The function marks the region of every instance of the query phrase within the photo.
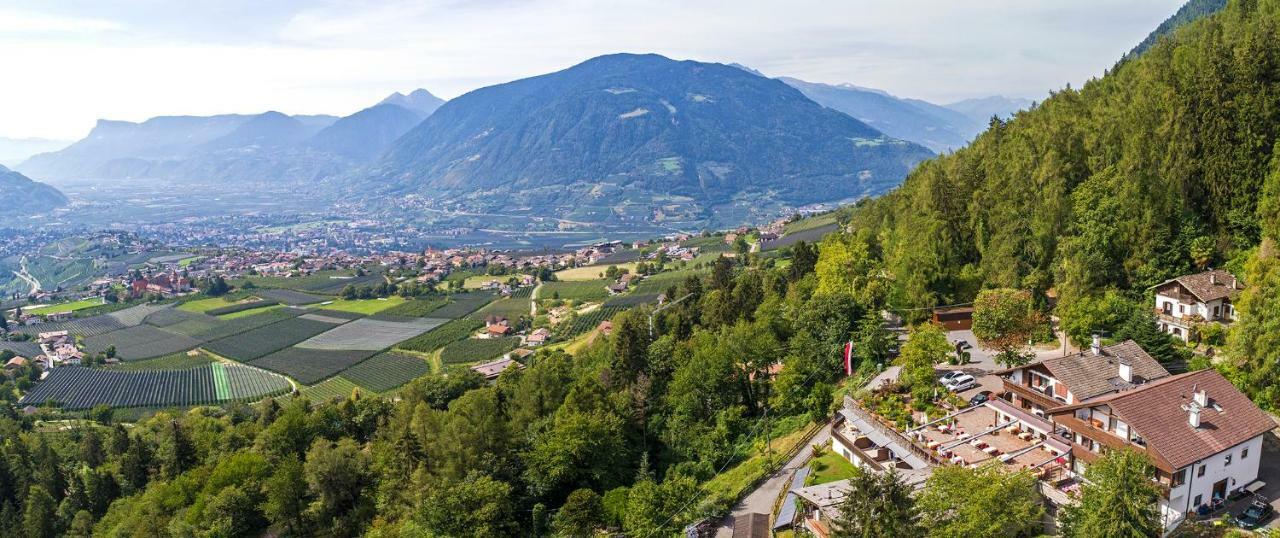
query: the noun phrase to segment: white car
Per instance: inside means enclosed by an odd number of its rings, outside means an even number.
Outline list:
[[[977,385],[976,379],[972,376],[967,374],[963,374],[951,378],[943,382],[942,385],[949,390],[953,392],[961,392],[976,387]]]
[[[950,370],[940,375],[939,381],[941,384],[946,385],[954,379],[958,377],[966,375],[963,371],[959,370]]]

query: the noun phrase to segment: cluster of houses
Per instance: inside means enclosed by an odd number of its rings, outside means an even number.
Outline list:
[[[189,278],[180,274],[176,272],[162,272],[147,276],[132,279],[129,283],[129,289],[132,296],[138,298],[148,294],[156,294],[168,297],[186,293],[192,291],[192,283]]]
[[[46,370],[61,366],[78,366],[82,364],[86,355],[77,347],[74,337],[64,330],[39,333],[36,341],[40,354],[32,357],[14,356],[5,363],[4,368],[8,372],[30,365]]]
[[[912,425],[898,425],[848,397],[833,422],[830,449],[862,469],[880,473],[895,469],[903,482],[920,489],[936,467],[949,465],[976,466],[994,464],[1035,474],[1051,518],[1062,505],[1074,502],[1083,482],[1086,468],[1108,450],[1127,449],[1146,455],[1155,471],[1151,479],[1159,492],[1159,518],[1168,533],[1191,516],[1219,509],[1228,499],[1258,492],[1265,484],[1259,480],[1265,434],[1277,427],[1277,422],[1213,368],[1174,375],[1136,343],[1130,340],[1105,346],[1097,336],[1091,346],[1076,353],[1036,360],[1026,365],[989,372],[999,379],[988,400],[970,400],[972,404],[940,417],[916,416]],[[1154,288],[1161,329],[1183,339],[1195,323],[1225,323],[1235,318],[1229,302],[1241,285],[1226,271],[1211,271],[1172,279]],[[805,487],[803,476],[792,487],[774,528],[803,528],[821,538],[832,534],[831,522],[848,490],[846,480]]]

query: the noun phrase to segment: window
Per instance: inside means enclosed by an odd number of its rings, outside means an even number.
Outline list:
[[[1186,480],[1186,469],[1181,469],[1172,475],[1172,487],[1176,487],[1180,486],[1184,484]]]
[[[1205,475],[1206,467],[1205,465],[1202,465],[1198,468],[1197,473],[1197,477],[1202,477]],[[1198,505],[1199,503],[1197,500],[1196,504]]]
[[[1197,507],[1199,507],[1202,503],[1202,495],[1197,495],[1194,499],[1192,505],[1192,506]]]
[[[1224,467],[1225,466],[1230,466],[1232,462],[1232,455],[1228,453],[1225,457]]]
[[[1186,306],[1183,304],[1179,304],[1179,312],[1180,314],[1184,314],[1186,310]]]
[[[1247,448],[1242,449],[1241,458],[1243,460],[1248,458],[1249,449]]]

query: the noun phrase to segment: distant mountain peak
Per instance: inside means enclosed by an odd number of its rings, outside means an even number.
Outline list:
[[[406,95],[399,92],[395,92],[378,103],[379,104],[391,104],[403,107],[416,112],[424,116],[428,116],[441,106],[445,101],[435,96],[425,89],[416,89]]]

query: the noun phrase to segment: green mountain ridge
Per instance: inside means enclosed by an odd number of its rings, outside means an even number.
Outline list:
[[[877,194],[895,185],[915,163],[931,154],[926,148],[888,137],[849,116],[820,106],[786,84],[725,65],[671,60],[660,56],[620,54],[592,59],[563,71],[484,88],[453,99],[396,142],[359,186],[377,194],[415,193],[478,210],[525,206],[538,215],[601,221],[655,218],[673,198],[688,200],[684,208],[703,217],[714,215],[718,208],[744,199],[755,205],[826,202]],[[582,214],[582,207],[599,207],[597,214]],[[620,205],[632,208],[619,215]]]

